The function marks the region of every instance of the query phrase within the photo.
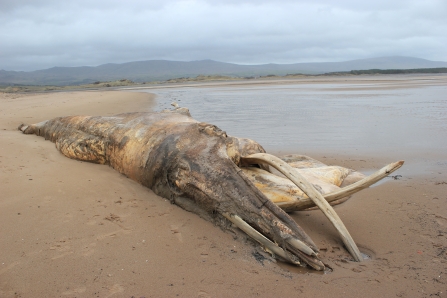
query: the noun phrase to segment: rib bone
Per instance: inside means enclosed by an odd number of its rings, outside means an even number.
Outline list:
[[[333,192],[324,195],[324,198],[332,205],[342,202],[338,201],[345,198],[370,186],[384,178],[401,167],[404,163],[404,161],[399,161],[397,162],[391,163],[382,168],[371,175],[364,178],[350,185]],[[281,202],[275,203],[281,208],[288,212],[291,211],[298,211],[303,210],[314,207],[316,205],[313,200],[307,197],[303,197],[301,198],[293,198],[292,200],[285,202]]]
[[[285,260],[293,264],[300,265],[300,262],[295,258],[292,259],[291,255],[287,254],[285,250],[278,246],[256,230],[238,216],[233,214],[226,213],[222,213],[223,216],[233,223],[244,232],[262,245],[263,245],[267,248],[273,253],[279,256]]]
[[[285,260],[291,263],[296,265],[300,265],[299,261],[294,255],[289,253],[271,241],[252,227],[237,215],[226,213],[222,213],[222,215],[233,223],[248,235],[275,254]],[[318,259],[316,254],[314,251],[301,241],[295,238],[288,238],[287,241],[289,248],[300,256],[300,258],[304,259],[307,264],[313,268],[321,271],[325,269],[325,265]]]
[[[242,158],[240,158],[252,163],[266,163],[272,166],[288,178],[302,190],[322,211],[334,226],[340,235],[344,244],[355,260],[359,262],[363,260],[361,253],[343,223],[334,210],[319,192],[295,169],[277,157],[266,153],[257,153]]]
[[[374,184],[398,169],[404,164],[403,160],[389,164],[371,175],[357,182],[343,188],[338,191],[325,195],[326,200],[330,201],[334,201],[353,194],[357,192]]]

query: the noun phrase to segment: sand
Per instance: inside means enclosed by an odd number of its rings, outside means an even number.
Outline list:
[[[56,150],[54,144],[39,137],[20,134],[16,127],[22,122],[35,123],[52,117],[77,114],[106,115],[130,111],[150,111],[155,99],[149,93],[107,92],[54,93],[30,95],[0,94],[0,297],[240,297],[244,296],[279,297],[447,297],[447,177],[444,169],[415,177],[392,180],[354,195],[349,201],[335,208],[362,251],[372,258],[361,263],[352,262],[333,228],[320,211],[298,212],[291,214],[321,249],[321,256],[334,270],[322,273],[272,261],[255,245],[243,238],[225,231],[174,205],[107,166],[93,164],[67,159]],[[381,167],[390,161],[384,156],[355,159],[332,152],[316,157],[329,164],[337,164],[361,170]]]

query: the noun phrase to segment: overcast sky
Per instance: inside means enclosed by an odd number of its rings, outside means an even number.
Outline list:
[[[33,70],[61,66],[94,66],[106,63],[119,63],[133,61],[159,59],[187,61],[207,59],[244,64],[338,61],[395,55],[416,57],[439,61],[447,61],[447,0],[371,0],[367,1],[349,0],[274,0],[211,0],[207,1],[147,0],[80,0],[72,1],[50,0],[0,0],[0,70]]]

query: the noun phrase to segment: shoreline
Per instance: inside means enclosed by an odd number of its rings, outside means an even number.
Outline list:
[[[23,85],[4,87],[6,89],[0,89],[0,93],[5,91],[8,88],[17,88],[16,91],[5,93],[12,94],[36,94],[74,92],[102,92],[122,90],[133,90],[158,89],[186,87],[190,87],[194,88],[199,87],[219,87],[226,86],[230,87],[239,86],[257,86],[268,85],[297,84],[325,84],[336,83],[341,84],[345,82],[350,84],[355,83],[361,84],[364,83],[377,83],[384,82],[392,84],[405,80],[426,80],[425,85],[430,85],[429,81],[438,81],[447,78],[447,73],[418,73],[416,74],[377,74],[347,75],[316,75],[280,76],[271,78],[265,77],[250,79],[235,78],[230,80],[212,80],[196,81],[194,80],[174,83],[169,81],[152,83],[136,83],[130,84],[126,83],[120,84],[121,81],[105,82],[101,82],[102,87],[92,87],[88,85],[59,86],[45,85]]]
[[[355,83],[361,84],[366,83],[370,83],[385,82],[390,84],[397,83],[404,80],[427,80],[427,84],[432,80],[436,81],[447,78],[447,74],[410,74],[388,75],[383,74],[379,75],[367,75],[345,76],[325,76],[309,77],[270,79],[237,80],[231,81],[199,82],[178,83],[162,84],[151,86],[121,87],[117,87],[117,90],[133,90],[156,89],[187,87],[195,88],[198,87],[218,87],[225,86],[229,87],[234,86],[250,86],[290,84],[320,84],[343,83],[345,82],[350,84]]]
[[[352,262],[333,228],[319,211],[295,212],[291,215],[320,248],[322,258],[335,270],[325,274],[275,263],[270,260],[255,257],[266,253],[246,239],[235,239],[233,235],[155,195],[152,191],[121,175],[110,167],[71,160],[63,156],[54,148],[54,144],[40,137],[23,135],[16,129],[21,122],[34,123],[54,117],[71,114],[111,115],[128,111],[149,111],[154,105],[154,96],[147,93],[111,91],[86,91],[17,96],[0,94],[2,104],[0,122],[1,151],[0,158],[2,189],[0,196],[0,252],[0,297],[81,296],[119,297],[186,296],[206,297],[223,296],[248,296],[359,297],[396,296],[405,297],[445,296],[447,264],[447,177],[442,163],[431,173],[417,176],[405,175],[399,180],[390,179],[381,185],[363,190],[344,203],[335,207],[360,249],[371,256],[371,260],[360,263]],[[385,156],[348,157],[336,152],[320,153],[312,156],[326,163],[351,167],[360,171],[379,168],[392,161]]]

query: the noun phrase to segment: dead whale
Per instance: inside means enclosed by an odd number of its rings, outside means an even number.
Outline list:
[[[187,108],[177,108],[157,113],[133,113],[121,114],[110,117],[90,116],[76,116],[60,117],[30,125],[21,124],[18,129],[27,134],[35,134],[55,143],[57,149],[66,156],[78,160],[109,165],[121,173],[151,189],[157,194],[177,205],[223,227],[228,227],[231,222],[270,251],[274,256],[297,265],[308,265],[317,270],[324,270],[325,266],[318,256],[318,249],[311,239],[285,211],[300,210],[316,206],[321,209],[338,231],[346,247],[357,262],[362,260],[361,254],[349,233],[329,202],[336,202],[376,182],[401,166],[403,161],[391,164],[368,177],[340,167],[336,169],[328,167],[308,157],[295,155],[279,158],[269,154],[255,141],[230,136],[212,124],[199,122],[192,118]]]

